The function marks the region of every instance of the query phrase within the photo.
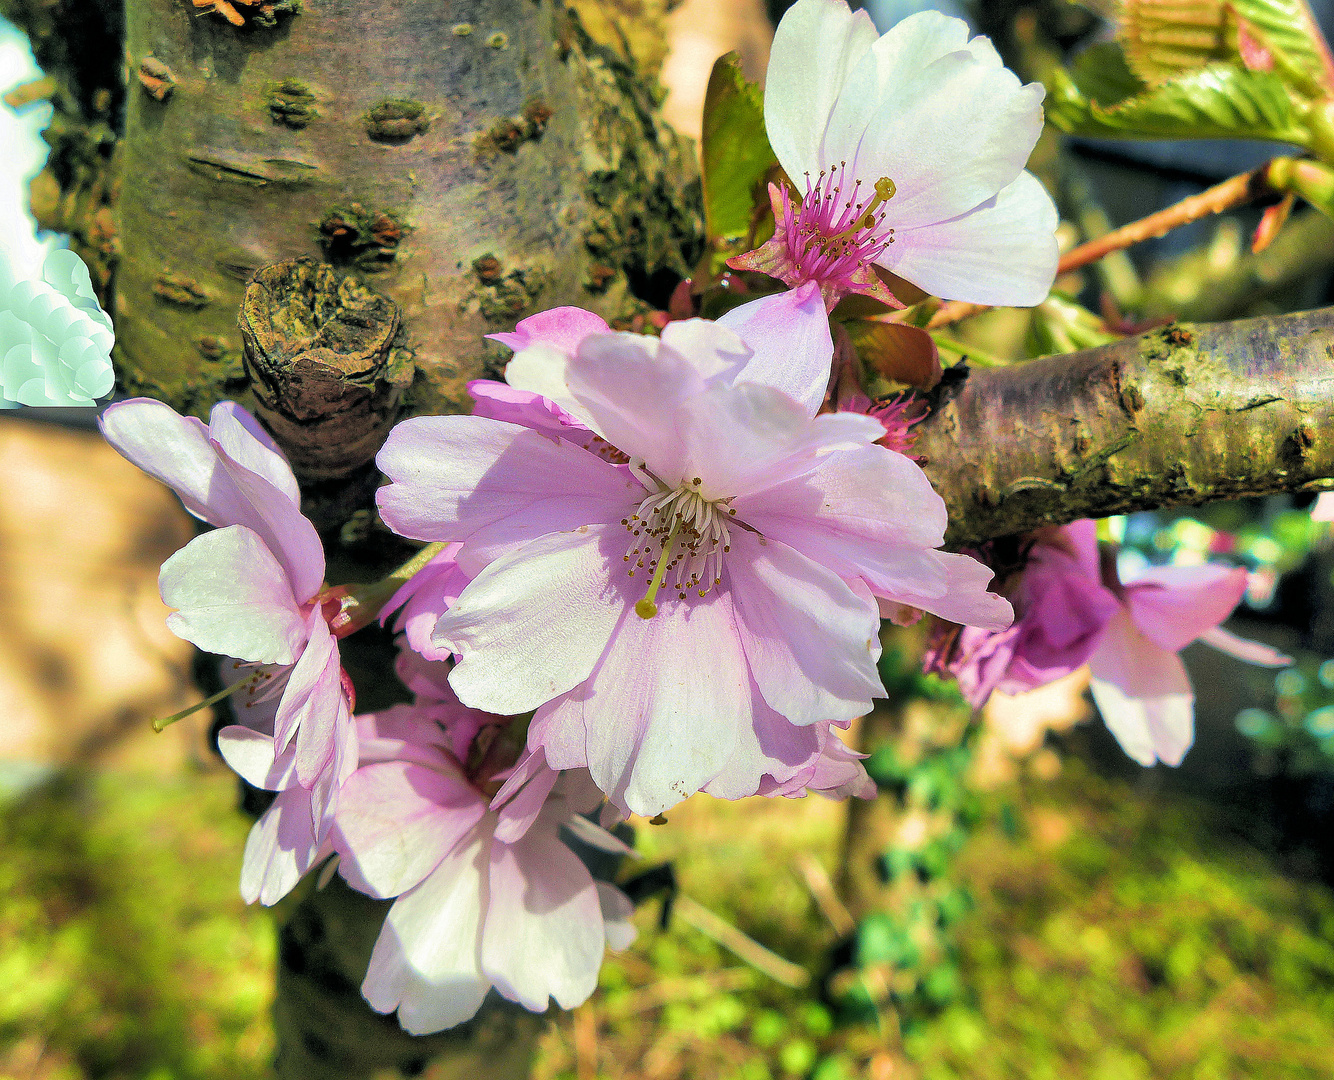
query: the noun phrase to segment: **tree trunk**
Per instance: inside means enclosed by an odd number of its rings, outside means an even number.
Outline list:
[[[295,12],[278,3],[265,27],[237,3],[243,26],[177,0],[128,0],[125,42],[132,70],[123,143],[123,180],[117,215],[123,252],[116,280],[117,364],[125,387],[200,413],[223,396],[245,396],[235,318],[247,277],[260,266],[305,255],[342,266],[397,302],[405,320],[402,343],[417,365],[407,404],[413,412],[466,411],[466,382],[494,370],[502,352],[482,339],[536,310],[575,303],[627,322],[648,309],[644,298],[662,303],[694,257],[701,225],[690,145],[655,119],[653,98],[627,62],[588,38],[577,18],[549,0],[459,0],[427,5],[388,0],[305,0]]]

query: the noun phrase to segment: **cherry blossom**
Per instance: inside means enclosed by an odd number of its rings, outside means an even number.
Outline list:
[[[1142,765],[1178,765],[1193,742],[1193,691],[1178,652],[1193,641],[1202,641],[1245,661],[1266,666],[1286,666],[1291,660],[1267,646],[1239,638],[1220,628],[1246,592],[1247,570],[1221,565],[1147,567],[1128,583],[1118,580],[1114,560],[1100,557],[1095,522],[1086,519],[1040,533],[1014,593],[1018,617],[1011,627],[996,634],[964,627],[955,640],[941,639],[926,660],[928,668],[953,674],[969,702],[979,709],[994,689],[1011,695],[1043,686],[1088,663],[1092,693],[1105,724],[1128,755]]]
[[[377,493],[382,518],[404,536],[459,544],[453,558],[470,581],[436,625],[432,641],[460,657],[449,679],[464,704],[504,715],[537,709],[527,740],[556,769],[585,768],[618,807],[652,816],[716,780],[734,797],[790,780],[822,750],[818,724],[851,720],[884,693],[877,671],[879,599],[998,629],[1010,623],[1010,605],[984,588],[992,572],[970,558],[938,551],[947,521],[944,505],[914,461],[874,443],[886,434],[879,420],[850,413],[816,414],[825,397],[833,348],[818,289],[811,285],[736,308],[720,321],[673,321],[659,338],[604,332],[588,313],[566,308],[520,324],[506,380],[533,426],[478,415],[411,418],[393,429],[377,461],[392,483]],[[580,427],[549,428],[554,406]]]
[[[483,767],[467,771],[450,750],[450,729],[408,705],[358,719],[363,763],[344,784],[333,839],[340,856],[340,872],[352,886],[374,897],[395,898],[375,945],[361,990],[372,1007],[385,1014],[397,1010],[401,1027],[415,1035],[439,1031],[473,1018],[490,988],[533,1011],[545,1011],[551,998],[566,1010],[582,1003],[594,990],[605,947],[624,948],[634,939],[630,901],[615,886],[596,881],[561,837],[562,826],[600,847],[623,853],[625,846],[580,815],[597,807],[602,798],[585,773],[558,774],[547,767],[540,751],[525,757],[500,785]]]
[[[734,268],[758,270],[793,286],[816,281],[830,310],[847,292],[863,292],[897,308],[903,306],[875,274],[878,266],[939,297],[987,304],[1032,306],[1044,300],[1054,278],[1058,256],[1054,232],[1058,219],[1052,200],[1024,166],[1042,128],[1042,85],[1019,83],[984,36],[970,39],[966,23],[931,10],[912,14],[881,37],[864,11],[852,12],[843,0],[798,0],[780,20],[770,56],[764,100],[765,126],[777,159],[798,190],[769,186],[777,232],[761,248],[728,261]]]
[[[321,600],[325,563],[318,533],[300,511],[300,491],[286,459],[251,415],[231,401],[215,405],[208,425],[152,399],[134,399],[109,406],[100,421],[104,437],[123,456],[173,489],[191,514],[218,528],[193,540],[164,563],[159,580],[163,601],[174,610],[167,620],[170,630],[204,650],[233,659],[224,668],[230,680],[243,682],[238,710],[247,722],[225,727],[218,738],[222,754],[238,772],[256,786],[282,792],[274,810],[258,823],[247,848],[243,894],[270,904],[287,892],[318,855],[331,822],[338,784],[356,764],[350,695],[328,619],[334,612]]]

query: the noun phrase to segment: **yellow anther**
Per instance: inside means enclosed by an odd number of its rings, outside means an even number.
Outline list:
[[[896,186],[889,177],[881,177],[874,185],[876,196],[866,207],[865,211],[856,218],[853,224],[846,229],[825,239],[824,243],[829,243],[854,236],[863,229],[872,229],[876,223],[874,213],[881,205],[893,197],[896,192]]]

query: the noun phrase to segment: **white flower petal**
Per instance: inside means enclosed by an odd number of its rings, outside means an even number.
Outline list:
[[[297,607],[285,572],[260,538],[245,526],[233,526],[199,536],[163,563],[159,585],[164,603],[177,610],[167,619],[169,629],[205,651],[262,663],[293,664],[307,637],[306,621]]]
[[[997,195],[959,217],[913,229],[899,229],[879,260],[881,265],[933,295],[946,299],[1001,306],[1034,306],[1046,298],[1055,275],[1059,255],[1054,233],[1059,220],[1053,201],[1037,179],[1025,171]]]
[[[951,219],[991,199],[1020,175],[1041,131],[1043,88],[1038,84],[1021,85],[1014,73],[979,62],[970,51],[960,50],[943,55],[923,68],[904,71],[892,81],[872,114],[862,107],[835,113],[822,150],[825,169],[846,160],[849,176],[859,179],[867,192],[881,176],[893,180],[897,191],[885,207],[885,223],[901,230]]]
[[[806,171],[814,177],[821,167],[819,152],[827,123],[849,74],[879,38],[873,23],[865,11],[851,12],[844,0],[799,0],[785,13],[775,33],[767,71],[764,105],[766,131],[779,162],[796,183],[801,184]]]

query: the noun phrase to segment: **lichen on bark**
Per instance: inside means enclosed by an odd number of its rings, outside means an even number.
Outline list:
[[[946,542],[958,547],[1071,520],[1271,493],[1334,487],[1334,438],[1329,437],[1334,417],[1334,307],[1315,311],[1210,325],[1176,324],[1103,347],[945,379],[935,393],[932,413],[917,429],[916,451],[926,457],[925,471],[945,500],[951,520]]]

